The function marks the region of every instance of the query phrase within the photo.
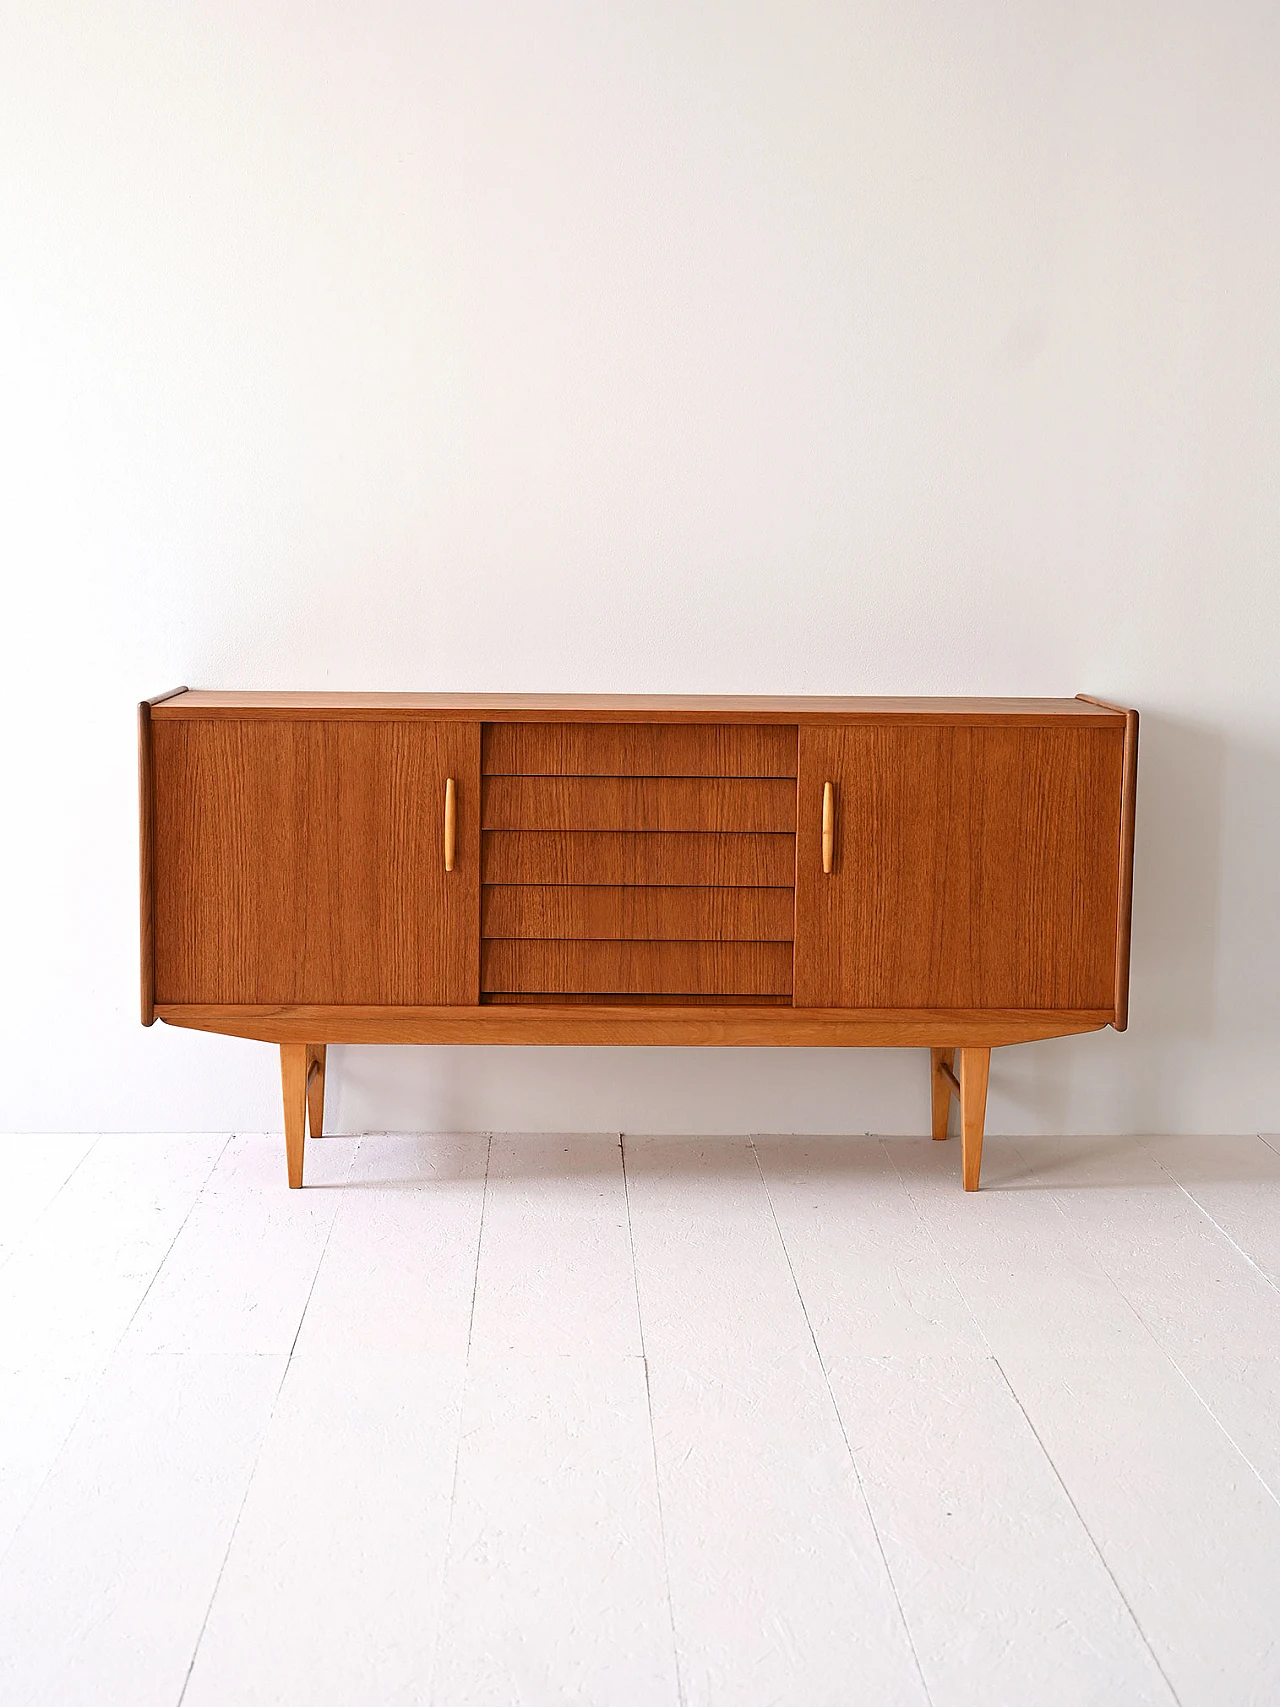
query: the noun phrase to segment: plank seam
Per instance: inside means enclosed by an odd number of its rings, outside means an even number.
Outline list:
[[[626,1164],[625,1134],[619,1132],[619,1145],[624,1191],[624,1197],[642,1367],[644,1376],[660,1543],[662,1551],[664,1583],[671,1636],[673,1664],[679,1707],[683,1707],[686,1699],[681,1671],[670,1578],[670,1569],[649,1368],[645,1339]]]

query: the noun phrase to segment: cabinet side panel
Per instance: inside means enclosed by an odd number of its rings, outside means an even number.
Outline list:
[[[139,889],[140,965],[140,1016],[143,1026],[154,1025],[155,981],[154,823],[153,783],[150,704],[144,701],[138,708]]]
[[[1123,784],[1116,964],[1116,1009],[1113,1023],[1116,1031],[1127,1029],[1130,973],[1133,871],[1135,842],[1139,717],[1137,710],[1127,710],[1124,741]]]
[[[153,724],[155,798],[157,999],[168,1002],[378,1004],[474,1002],[478,999],[479,731],[474,723],[192,720]],[[458,784],[458,852],[453,873],[443,871],[443,798],[447,774]]]

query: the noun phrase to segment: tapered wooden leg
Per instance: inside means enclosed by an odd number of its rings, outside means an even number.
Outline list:
[[[323,1122],[325,1079],[326,1045],[307,1045],[307,1081],[306,1094],[309,1136],[314,1139],[323,1136]]]
[[[290,1188],[301,1188],[303,1181],[303,1171],[306,1118],[308,1045],[288,1043],[280,1045],[288,1181]]]
[[[944,1072],[944,1067],[954,1070],[954,1050],[931,1048],[932,1134],[934,1140],[947,1140],[951,1099],[953,1094],[952,1084]]]
[[[990,1048],[965,1048],[960,1049],[960,1093],[962,1140],[962,1167],[963,1183],[965,1191],[978,1191],[980,1177],[990,1057]]]

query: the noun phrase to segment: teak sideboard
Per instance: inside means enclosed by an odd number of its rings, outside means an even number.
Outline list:
[[[179,689],[140,706],[142,1020],[243,1036],[280,1045],[289,1185],[302,1185],[305,1128],[321,1133],[327,1043],[921,1046],[931,1050],[932,1136],[946,1138],[952,1098],[959,1099],[964,1188],[978,1189],[991,1047],[1126,1025],[1138,714],[1085,696],[1073,700],[704,698],[213,692]]]

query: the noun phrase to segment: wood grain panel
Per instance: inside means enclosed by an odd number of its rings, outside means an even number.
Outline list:
[[[143,1026],[150,1027],[155,1021],[155,996],[154,795],[150,711],[150,703],[145,701],[138,706],[137,740],[138,746],[139,871],[140,1018]]]
[[[795,836],[779,834],[616,832],[485,831],[481,856],[483,883],[648,885],[791,886],[795,869]]]
[[[167,1002],[476,1002],[478,995],[479,855],[479,729],[475,724],[187,721],[152,726],[155,830],[157,999]],[[458,789],[457,868],[446,874],[443,859],[443,782],[452,774]]]
[[[641,695],[465,694],[190,690],[155,713],[162,718],[348,719],[363,720],[407,719],[604,724],[823,724],[832,721],[897,721],[905,717],[937,723],[1027,725],[1068,721],[1100,727],[1113,725],[1116,715],[1076,700],[1053,698],[778,696],[722,695],[694,696]]]
[[[806,730],[801,734],[797,853],[796,1001],[805,1006],[977,1008],[1110,1008],[1114,1004],[1124,722],[1105,727],[953,728],[914,725]],[[820,845],[821,797],[827,779],[836,784],[835,869],[823,875]]]
[[[746,941],[791,941],[794,925],[794,893],[790,888],[575,885],[529,885],[485,885],[481,895],[481,930],[484,937],[503,938]]]
[[[797,729],[783,725],[643,724],[514,722],[485,725],[482,748],[482,769],[486,775],[639,777],[656,776],[695,776],[765,778],[795,778]]]
[[[675,1003],[589,1004],[558,1001],[547,1003],[483,1003],[477,1006],[377,1007],[157,1005],[157,1017],[168,1024],[279,1043],[293,1041],[348,1043],[694,1046],[927,1047],[996,1046],[1096,1031],[1109,1023],[1110,1007],[1099,1010],[890,1010],[796,1009],[791,1006],[738,1001],[721,1006]]]
[[[482,785],[482,829],[685,831],[759,831],[793,834],[796,820],[795,781],[788,779],[674,777],[486,777]]]
[[[140,1016],[142,1025],[149,1027],[155,1022],[155,850],[154,787],[151,733],[151,717],[154,707],[188,692],[184,685],[141,702],[138,707],[138,750],[140,982]]]
[[[791,991],[792,953],[790,944],[765,943],[637,942],[547,942],[500,940],[481,944],[481,987],[484,992],[615,993],[781,994]]]

